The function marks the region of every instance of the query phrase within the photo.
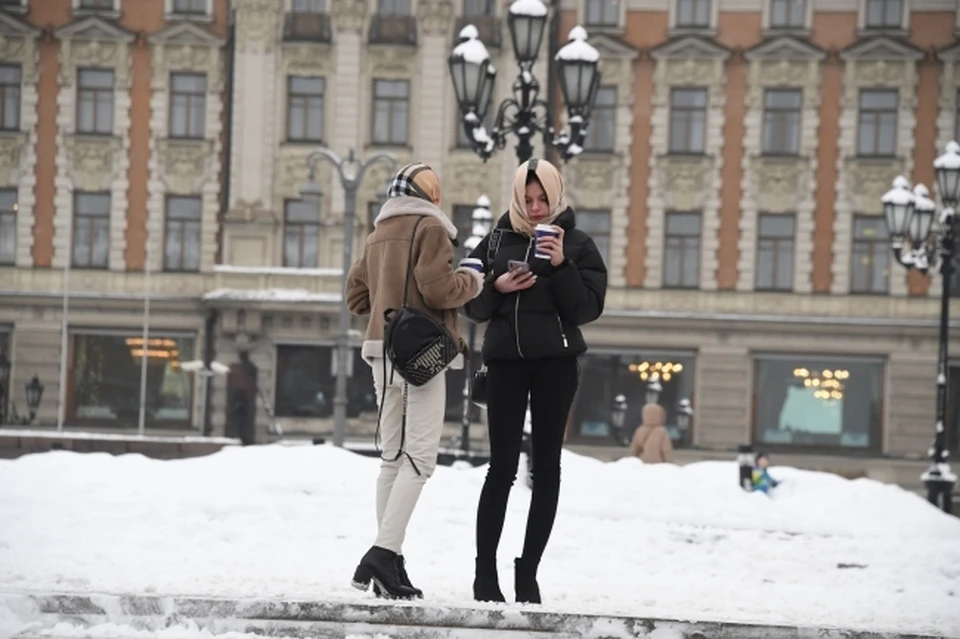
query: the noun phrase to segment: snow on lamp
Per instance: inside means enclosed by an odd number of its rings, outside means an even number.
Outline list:
[[[571,118],[588,116],[595,99],[601,75],[598,70],[599,52],[587,42],[587,32],[582,26],[576,26],[570,31],[568,42],[556,54],[562,91],[568,112]]]
[[[463,113],[472,112],[479,118],[483,116],[489,102],[491,91],[487,85],[492,83],[489,52],[478,38],[479,34],[475,26],[471,24],[464,27],[460,33],[460,42],[453,50],[448,61],[449,69],[452,77],[456,98]]]
[[[516,0],[509,6],[507,21],[517,61],[522,65],[531,64],[537,59],[547,21],[548,7],[540,0]]]
[[[894,245],[902,244],[903,238],[907,235],[909,222],[912,216],[915,198],[914,194],[910,191],[910,184],[904,176],[899,176],[893,180],[893,188],[883,195],[881,199],[883,206],[885,223],[889,237]]]
[[[934,162],[937,186],[940,198],[945,207],[956,208],[960,202],[960,145],[955,141],[951,141],[946,146],[945,153],[937,158]]]
[[[688,431],[694,411],[693,410],[689,399],[683,398],[678,402],[677,421],[677,427],[682,431]]]

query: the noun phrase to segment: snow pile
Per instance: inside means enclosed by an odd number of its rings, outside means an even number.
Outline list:
[[[773,467],[772,475],[785,481],[773,498],[739,491],[735,463],[645,466],[635,458],[607,464],[566,452],[560,513],[539,574],[546,610],[668,618],[853,627],[865,630],[960,633],[960,520],[943,514],[909,491],[865,479],[850,481],[828,474]],[[353,602],[370,596],[348,586],[354,566],[375,536],[374,493],[378,461],[327,446],[273,446],[230,448],[209,457],[171,461],[58,451],[0,463],[0,591],[98,592],[306,598]],[[471,606],[475,506],[486,469],[440,467],[428,483],[409,530],[404,550],[413,582],[426,591],[430,604]],[[521,550],[529,492],[519,481],[513,492],[500,555],[501,583],[512,600],[512,560]]]
[[[218,288],[203,295],[204,301],[253,301],[290,303],[295,302],[339,302],[341,298],[340,293],[317,293],[301,289],[275,288],[261,289]]]

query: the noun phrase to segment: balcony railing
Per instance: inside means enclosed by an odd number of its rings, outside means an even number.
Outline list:
[[[500,48],[502,43],[502,21],[494,16],[462,16],[457,19],[454,31],[454,40],[458,41],[458,35],[462,28],[472,23],[477,29],[479,33],[479,40],[489,48]]]
[[[409,15],[391,15],[375,14],[371,20],[368,39],[369,44],[386,44],[416,46],[417,38],[416,17]]]
[[[328,43],[332,41],[331,19],[328,13],[311,13],[299,12],[297,13],[286,13],[284,20],[284,29],[283,36],[285,41],[314,42]]]

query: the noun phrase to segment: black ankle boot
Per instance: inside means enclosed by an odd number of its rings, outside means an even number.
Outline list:
[[[515,587],[516,601],[519,603],[541,603],[541,597],[536,577],[538,565],[522,558],[517,558],[515,561]]]
[[[372,546],[361,560],[356,570],[351,583],[355,588],[366,591],[372,583],[379,589],[377,596],[388,598],[409,599],[416,597],[418,590],[405,584],[401,576],[402,568],[402,561],[398,560],[398,554],[384,548]]]
[[[416,598],[423,598],[423,591],[420,589],[413,586],[405,569],[405,561],[403,555],[397,555],[399,577],[402,584],[411,588],[414,590]],[[383,593],[377,584],[374,583],[373,588],[374,594],[378,597],[384,597]]]
[[[495,560],[486,560],[476,559],[476,568],[475,579],[473,584],[474,598],[477,601],[505,602],[505,598],[500,588]]]

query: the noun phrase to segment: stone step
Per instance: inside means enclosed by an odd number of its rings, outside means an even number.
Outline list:
[[[733,639],[931,639],[949,639],[945,636],[889,632],[868,632],[852,629],[621,617],[546,611],[530,607],[487,605],[477,608],[432,605],[422,602],[334,602],[261,599],[232,599],[171,596],[79,595],[23,593],[0,593],[0,611],[19,619],[25,626],[13,639],[93,636],[89,628],[109,623],[151,633],[163,630],[165,639],[177,639],[176,628],[183,626],[185,638],[199,629],[215,635],[230,632],[246,632],[268,638],[345,637],[352,635],[371,638],[428,639],[503,637],[511,639],[550,637],[562,638]],[[56,628],[62,622],[73,626]]]

